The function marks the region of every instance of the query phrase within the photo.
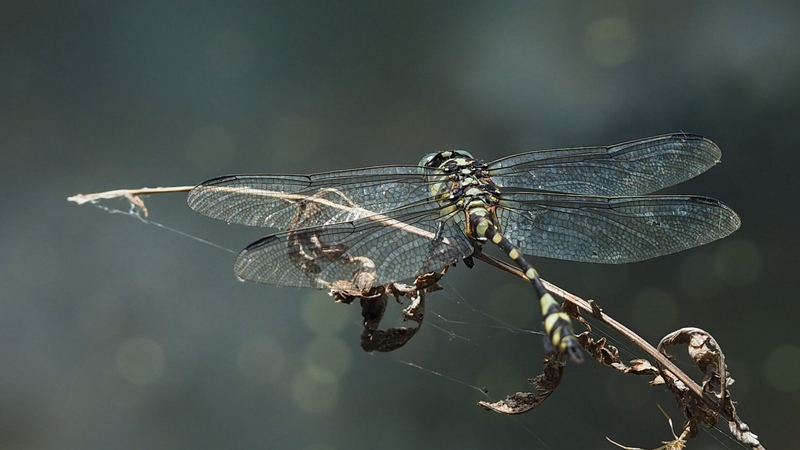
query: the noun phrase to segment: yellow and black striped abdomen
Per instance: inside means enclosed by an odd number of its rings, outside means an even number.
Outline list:
[[[545,288],[535,269],[528,262],[517,247],[501,234],[495,223],[494,216],[489,210],[483,208],[477,208],[469,212],[470,234],[477,239],[487,239],[502,249],[523,272],[525,276],[531,283],[540,301],[545,331],[549,339],[548,345],[559,351],[568,353],[572,359],[579,362],[583,359],[579,344],[572,330],[571,320],[567,314],[563,312],[559,304]]]

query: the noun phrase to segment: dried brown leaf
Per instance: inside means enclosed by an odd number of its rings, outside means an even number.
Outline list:
[[[445,273],[446,269],[437,273],[426,273],[417,278],[413,285],[394,283],[384,286],[380,286],[367,290],[331,290],[330,294],[334,297],[335,301],[350,304],[356,299],[360,299],[364,329],[361,336],[361,348],[367,352],[387,352],[395,350],[406,344],[420,329],[424,316],[425,293],[441,289],[437,283]],[[389,294],[395,297],[396,301],[402,305],[401,297],[411,299],[411,304],[403,310],[403,320],[415,322],[417,327],[393,327],[386,330],[379,329],[387,307]]]
[[[728,388],[734,381],[728,374],[724,356],[720,346],[710,334],[698,328],[683,328],[664,337],[658,345],[658,350],[669,357],[664,347],[680,344],[687,344],[689,355],[704,375],[702,385],[703,398],[692,395],[682,383],[677,383],[673,374],[662,368],[662,374],[667,385],[684,411],[685,415],[689,421],[688,425],[691,429],[690,437],[695,435],[699,424],[709,427],[715,426],[720,415],[727,422],[734,439],[752,448],[759,449],[763,448],[755,434],[750,431],[749,426],[739,418]]]
[[[393,327],[386,330],[363,330],[361,338],[361,346],[364,351],[369,352],[377,351],[380,352],[388,352],[393,351],[405,345],[418,331],[420,327]]]
[[[595,340],[588,335],[587,331],[577,336],[578,340],[586,351],[597,361],[607,366],[623,372],[627,369],[627,366],[620,361],[618,348],[609,344],[608,345],[605,337]]]
[[[588,331],[592,331],[592,326],[580,315],[580,310],[576,304],[568,301],[564,301],[561,306],[563,311],[573,319],[578,322]]]
[[[545,358],[544,363],[543,373],[527,381],[535,388],[535,393],[526,392],[528,393],[518,392],[503,399],[497,402],[491,403],[483,401],[478,402],[478,406],[499,413],[511,415],[524,413],[540,405],[557,388],[562,378],[565,365],[562,357],[557,352],[548,352]]]

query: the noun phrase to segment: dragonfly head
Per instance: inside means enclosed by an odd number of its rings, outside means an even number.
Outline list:
[[[422,158],[418,165],[421,167],[437,168],[442,166],[446,161],[457,158],[468,158],[473,159],[473,156],[465,150],[449,150],[447,151],[431,153]]]

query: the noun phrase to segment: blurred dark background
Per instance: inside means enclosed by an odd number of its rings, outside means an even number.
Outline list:
[[[598,300],[605,310],[652,341],[681,326],[699,326],[714,334],[726,353],[740,414],[768,448],[792,448],[800,438],[800,338],[796,336],[797,302],[800,111],[800,8],[796,2],[691,2],[575,1],[553,2],[188,2],[9,1],[0,5],[0,142],[3,198],[0,285],[0,448],[288,448],[324,450],[355,448],[613,448],[604,438],[651,449],[672,435],[656,404],[662,404],[678,425],[683,419],[669,393],[595,364],[569,365],[561,386],[540,408],[513,419],[476,408],[484,386],[493,400],[528,387],[524,378],[540,373],[541,336],[512,329],[542,330],[537,306],[524,283],[486,267],[459,267],[446,276],[444,291],[431,296],[424,329],[404,348],[392,354],[367,355],[359,349],[360,309],[334,304],[324,293],[236,282],[232,254],[125,216],[66,202],[67,196],[113,189],[196,184],[209,177],[240,172],[312,172],[382,164],[415,164],[428,152],[461,147],[486,160],[533,149],[608,144],[675,131],[703,133],[723,149],[722,165],[668,192],[704,194],[724,200],[742,216],[742,228],[728,239],[675,255],[617,268],[534,259],[542,276],[577,294]],[[223,224],[190,212],[182,194],[146,198],[152,220],[237,251],[268,231]],[[724,431],[704,432],[689,448],[737,448]],[[622,342],[624,359],[643,356]],[[102,205],[128,211],[122,200]]]

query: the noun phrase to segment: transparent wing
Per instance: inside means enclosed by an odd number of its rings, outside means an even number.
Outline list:
[[[463,213],[454,213],[448,216],[440,216],[440,204],[430,201],[395,210],[386,215],[382,214],[359,219],[354,221],[288,231],[270,235],[252,244],[240,253],[234,265],[236,274],[246,280],[275,285],[335,289],[367,289],[371,287],[414,278],[424,273],[440,269],[461,259],[472,253],[472,246],[463,231]]]
[[[371,214],[384,212],[406,205],[429,199],[431,195],[428,185],[425,181],[425,170],[415,166],[385,166],[363,169],[348,170],[308,175],[234,175],[215,178],[204,182],[197,186],[189,193],[187,202],[192,209],[208,217],[251,226],[273,227],[285,230],[327,224],[351,221]]]
[[[498,212],[503,234],[526,254],[559,259],[585,262],[618,264],[643,260],[680,251],[705,244],[729,235],[740,227],[740,219],[733,210],[718,200],[696,196],[653,196],[608,198],[525,192],[504,194]]]
[[[627,196],[647,194],[692,178],[707,170],[720,160],[721,152],[717,145],[702,136],[692,134],[679,133],[646,138],[612,146],[573,148],[536,151],[519,154],[496,160],[488,165],[488,173],[497,185],[503,187],[531,189],[576,194],[604,196]]]

